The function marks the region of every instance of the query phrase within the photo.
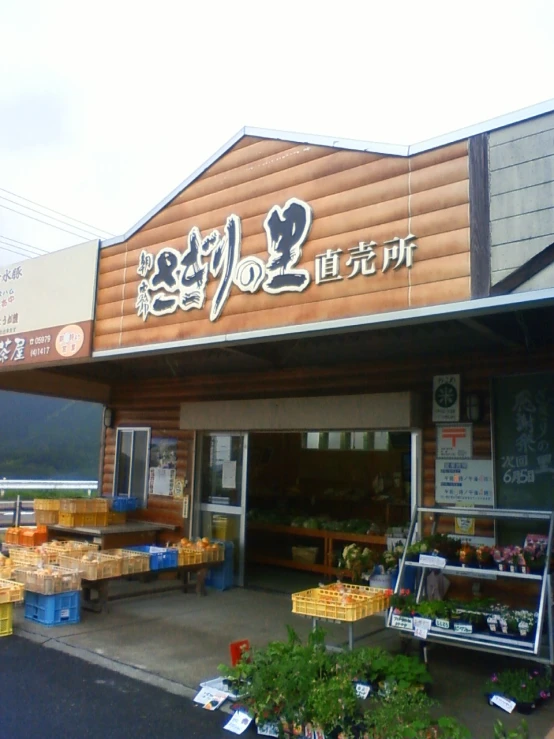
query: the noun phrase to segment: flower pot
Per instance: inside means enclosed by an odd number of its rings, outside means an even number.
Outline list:
[[[497,565],[499,571],[505,571],[505,567],[506,567],[504,563],[500,562],[498,562]]]
[[[517,570],[517,565],[511,564],[509,566],[509,571],[512,572],[516,572]]]
[[[516,702],[516,707],[515,709],[519,714],[530,715],[537,706],[536,702]]]

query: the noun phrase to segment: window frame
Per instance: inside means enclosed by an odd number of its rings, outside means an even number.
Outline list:
[[[133,478],[133,467],[135,444],[135,436],[136,432],[147,432],[147,437],[144,482],[144,489],[141,496],[137,496],[140,504],[146,507],[148,495],[149,485],[150,452],[151,440],[151,427],[135,426],[116,427],[115,454],[115,461],[112,488],[112,493],[114,496],[118,494],[131,497]],[[126,493],[121,493],[116,490],[119,468],[119,458],[123,434],[131,433],[130,466],[129,482]]]

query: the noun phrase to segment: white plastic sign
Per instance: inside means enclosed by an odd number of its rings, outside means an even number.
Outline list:
[[[361,683],[356,683],[355,685],[356,693],[357,697],[364,699],[367,698],[371,690],[371,688],[369,685]]]
[[[248,727],[252,721],[252,718],[245,712],[240,710],[235,712],[227,724],[225,724],[223,728],[228,730],[238,735],[242,734]]]
[[[414,623],[414,627],[424,629],[428,631],[432,625],[432,620],[427,618],[418,617],[414,617],[413,621]]]
[[[274,723],[266,723],[258,725],[257,730],[257,734],[259,735],[273,737],[279,737],[279,732],[278,725]]]
[[[446,565],[446,559],[444,558],[433,555],[419,554],[419,563],[431,568],[438,569],[443,569]]]
[[[414,632],[414,636],[421,639],[426,640],[428,635],[428,630],[421,627],[416,627]]]
[[[412,630],[413,628],[413,619],[410,617],[406,617],[398,615],[393,615],[392,620],[392,626],[395,627]]]
[[[502,696],[497,695],[493,695],[489,701],[491,705],[496,705],[508,713],[512,713],[515,707],[516,707],[516,703]]]

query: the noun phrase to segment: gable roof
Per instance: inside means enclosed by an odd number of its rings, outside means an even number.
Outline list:
[[[554,99],[545,101],[484,122],[417,143],[409,145],[397,145],[308,134],[295,133],[254,127],[245,127],[240,130],[198,168],[192,173],[151,210],[129,229],[125,234],[100,241],[100,249],[119,244],[129,239],[220,158],[224,155],[243,138],[247,136],[263,139],[270,139],[286,141],[293,143],[358,151],[389,156],[407,157],[463,140],[473,136],[506,127],[539,116],[554,112]]]

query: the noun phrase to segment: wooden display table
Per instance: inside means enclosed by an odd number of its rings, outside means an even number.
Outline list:
[[[90,541],[99,544],[101,549],[116,549],[134,545],[155,544],[157,540],[157,534],[162,531],[175,530],[175,526],[164,524],[139,521],[130,521],[124,524],[101,527],[69,527],[58,524],[48,525],[48,541],[60,538],[67,538]]]
[[[375,546],[384,550],[386,546],[386,535],[364,535],[346,532],[341,532],[261,523],[257,522],[248,522],[248,532],[263,532],[269,534],[278,534],[284,536],[318,539],[322,540],[323,546],[323,564],[314,564],[268,555],[261,551],[255,551],[248,554],[249,561],[258,564],[265,564],[285,567],[315,572],[328,576],[337,575],[343,571],[333,565],[333,548],[336,542],[357,543],[366,546]]]

